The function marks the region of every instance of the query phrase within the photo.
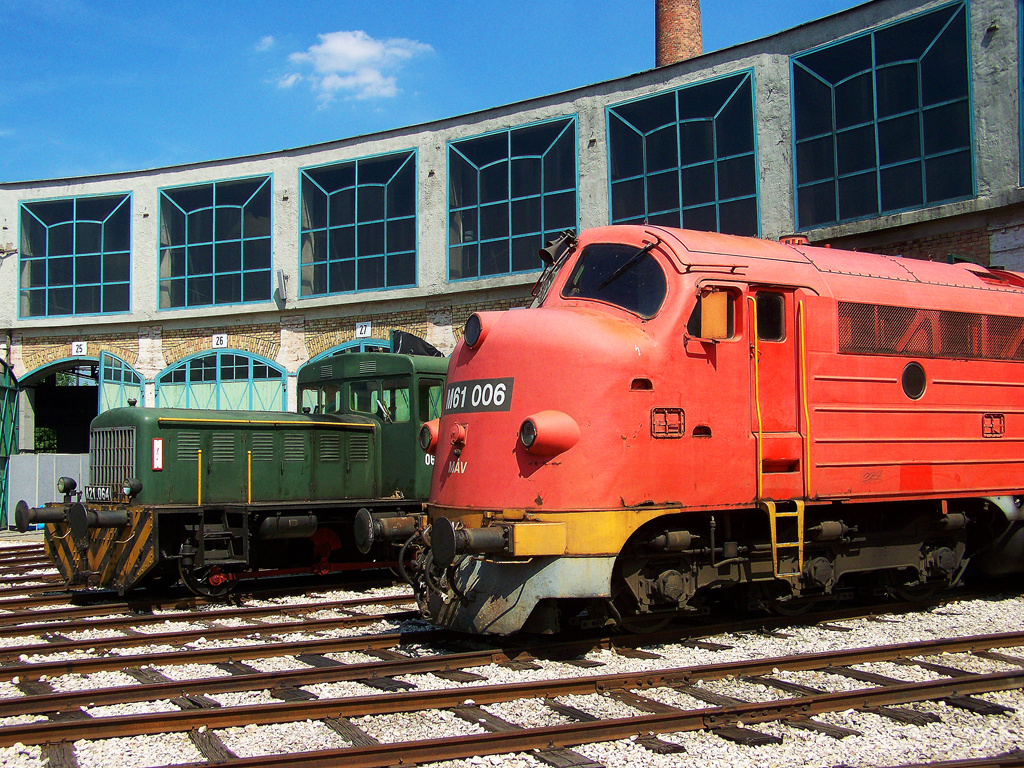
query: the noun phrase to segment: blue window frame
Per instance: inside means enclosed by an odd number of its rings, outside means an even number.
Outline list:
[[[968,19],[966,4],[957,3],[791,58],[797,228],[804,229],[966,198],[974,194]]]
[[[160,308],[183,308],[270,300],[271,296],[271,176],[262,176],[164,190],[160,191]]]
[[[156,379],[156,405],[162,407],[201,409],[273,411],[286,410],[286,370],[267,359],[239,351],[220,351],[202,353],[186,358],[158,375]]]
[[[572,117],[521,127],[448,143],[449,201],[449,230],[448,235],[449,279],[455,280],[539,270],[543,264],[538,254],[545,242],[564,230],[577,228],[577,152],[576,117]]]
[[[301,297],[416,285],[416,152],[407,151],[399,153],[301,170],[301,290]]]
[[[130,194],[109,195],[20,203],[20,317],[37,317],[130,312],[130,271],[131,211]]]
[[[759,235],[758,190],[752,73],[748,71],[613,106],[608,109],[611,224],[644,223],[753,236]]]

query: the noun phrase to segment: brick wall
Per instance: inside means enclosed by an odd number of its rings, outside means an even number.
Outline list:
[[[660,67],[695,57],[702,53],[701,15],[699,0],[656,0],[656,66]]]
[[[951,262],[954,257],[986,265],[990,264],[990,239],[988,227],[976,228],[875,245],[864,246],[859,249],[887,255],[897,255],[912,258],[945,262]]]

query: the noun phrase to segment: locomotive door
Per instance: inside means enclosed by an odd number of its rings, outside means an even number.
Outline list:
[[[751,364],[752,429],[757,445],[758,497],[764,499],[794,499],[803,497],[803,441],[800,433],[799,404],[799,333],[797,323],[796,298],[792,290],[772,288],[752,288],[748,297]]]

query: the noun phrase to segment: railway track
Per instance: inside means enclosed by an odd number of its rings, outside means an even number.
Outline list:
[[[494,758],[495,764],[585,766],[629,764],[670,765],[699,749],[781,750],[803,739],[846,745],[877,738],[887,727],[926,733],[954,716],[978,719],[990,732],[1023,722],[1024,634],[1017,626],[990,632],[869,644],[860,639],[865,632],[920,635],[919,624],[934,624],[938,615],[958,616],[960,603],[887,606],[885,616],[853,607],[801,618],[761,617],[635,636],[599,634],[486,641],[429,628],[411,617],[409,592],[394,588],[371,596],[353,590],[220,606],[193,599],[24,608],[0,614],[0,764],[94,767],[151,749],[151,756],[129,765],[390,765]],[[977,765],[1024,765],[1006,746]],[[994,624],[1024,608],[1024,600],[1014,596]]]

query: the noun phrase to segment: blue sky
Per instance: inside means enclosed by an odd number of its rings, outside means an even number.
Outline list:
[[[654,0],[340,0],[295,4],[269,0],[181,2],[54,0],[0,0],[0,26],[5,32],[0,64],[0,183],[135,170],[298,147],[458,115],[636,73],[654,67]],[[711,51],[760,37],[854,6],[856,0],[703,0],[704,51]]]

